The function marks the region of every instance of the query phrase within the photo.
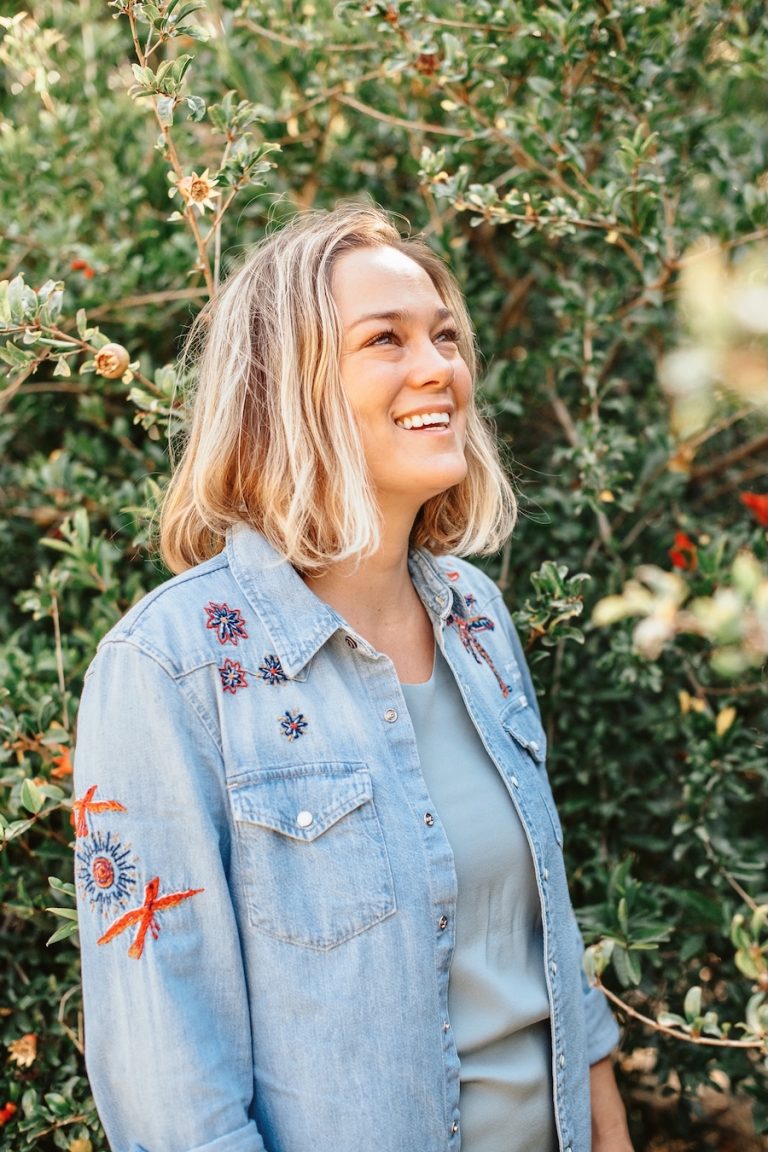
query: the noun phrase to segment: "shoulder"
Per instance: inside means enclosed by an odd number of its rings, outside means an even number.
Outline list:
[[[499,604],[504,611],[503,595],[497,584],[475,564],[453,555],[447,555],[437,558],[433,558],[433,562],[441,572],[442,576],[449,582],[455,594],[463,596],[465,601],[469,598],[469,607],[486,608],[493,604]]]
[[[239,637],[247,637],[245,617],[239,603],[242,594],[231,572],[226,554],[222,552],[209,560],[165,581],[135,604],[99,643],[99,652],[112,645],[128,644],[145,652],[172,673],[178,673],[210,657],[210,630],[225,631],[235,645]]]

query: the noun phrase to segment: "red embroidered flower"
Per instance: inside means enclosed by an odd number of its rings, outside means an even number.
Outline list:
[[[695,571],[698,565],[697,548],[695,544],[685,532],[675,532],[674,546],[667,552],[674,567],[685,570]]]
[[[768,527],[768,495],[764,495],[750,492],[742,492],[740,495],[740,500],[752,513],[759,524],[764,527]]]

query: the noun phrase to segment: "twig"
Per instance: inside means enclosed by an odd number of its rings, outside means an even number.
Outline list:
[[[51,614],[54,630],[56,666],[60,693],[62,700],[62,724],[65,730],[69,732],[69,723],[67,703],[68,697],[66,685],[59,612],[57,595],[55,589],[51,593]]]
[[[734,464],[768,447],[768,434],[764,434],[745,444],[741,445],[722,455],[709,463],[691,471],[690,476],[690,481],[697,481],[707,478],[724,470]]]
[[[339,94],[335,97],[339,102],[373,118],[396,127],[404,128],[410,131],[421,131],[427,133],[449,136],[461,139],[468,139],[468,133],[421,121],[403,118],[384,113],[348,95]]]
[[[639,1012],[628,1004],[604,985],[600,979],[596,978],[595,983],[602,991],[610,1002],[627,1015],[653,1030],[673,1038],[704,1046],[745,1049],[759,1049],[763,1050],[766,1046],[766,1040],[736,1040],[713,1038],[692,1035],[681,1030],[664,1025]]]

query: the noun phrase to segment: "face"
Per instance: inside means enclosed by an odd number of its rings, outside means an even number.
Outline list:
[[[465,457],[466,419],[472,388],[469,370],[459,351],[455,321],[427,273],[411,258],[391,246],[358,249],[341,256],[334,269],[333,294],[343,324],[341,375],[344,388],[360,428],[369,471],[385,519],[388,513],[414,516],[425,501],[463,480],[467,470]]]

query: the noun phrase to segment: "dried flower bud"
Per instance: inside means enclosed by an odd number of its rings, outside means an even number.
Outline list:
[[[95,369],[98,374],[108,379],[117,379],[123,376],[129,365],[130,361],[129,353],[122,345],[115,343],[108,343],[97,352],[95,358]]]

